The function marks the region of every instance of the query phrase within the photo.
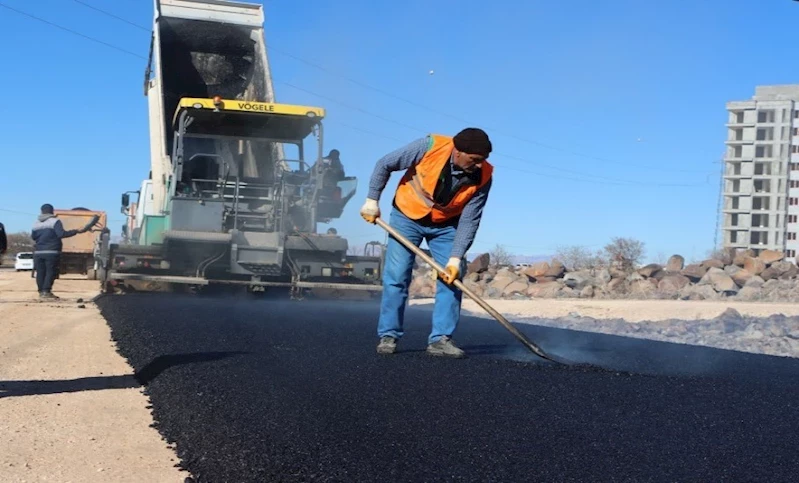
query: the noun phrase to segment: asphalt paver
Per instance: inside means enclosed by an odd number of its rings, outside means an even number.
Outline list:
[[[130,361],[151,399],[157,427],[167,442],[175,444],[182,465],[199,481],[593,481],[795,481],[799,472],[796,449],[799,438],[799,360],[521,324],[517,326],[547,351],[577,363],[567,366],[546,362],[529,353],[500,325],[488,319],[464,317],[454,339],[470,356],[460,360],[427,357],[424,351],[430,320],[430,311],[410,308],[406,314],[406,333],[396,355],[382,356],[375,352],[377,305],[365,302],[257,301],[146,294],[103,297],[98,302],[122,354]]]

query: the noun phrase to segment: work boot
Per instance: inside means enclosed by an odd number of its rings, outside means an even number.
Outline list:
[[[377,347],[377,352],[380,354],[392,354],[396,352],[397,341],[394,337],[388,336],[382,336]]]
[[[456,346],[450,337],[445,336],[433,343],[428,345],[426,350],[427,354],[434,356],[439,356],[457,358],[463,358],[467,356],[464,351]]]
[[[48,291],[45,291],[39,294],[41,299],[52,300],[58,300],[61,298],[57,296]]]

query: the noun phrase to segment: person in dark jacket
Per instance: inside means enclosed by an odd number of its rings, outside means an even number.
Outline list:
[[[6,232],[3,224],[0,222],[0,266],[2,263],[2,259],[3,255],[7,252],[8,245]]]
[[[41,208],[41,214],[33,226],[31,235],[34,242],[34,267],[39,294],[41,299],[59,299],[51,291],[55,279],[58,273],[62,248],[62,239],[74,236],[85,231],[84,229],[72,230],[64,230],[63,224],[54,214],[53,206],[45,203]]]

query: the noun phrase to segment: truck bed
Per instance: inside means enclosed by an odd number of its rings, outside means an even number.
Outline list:
[[[54,210],[54,214],[60,219],[65,230],[79,229],[87,225],[95,215],[99,216],[99,222],[88,232],[79,234],[62,240],[63,246],[62,254],[72,254],[76,253],[85,254],[89,254],[93,253],[95,241],[99,232],[100,232],[107,226],[107,217],[106,213],[102,211],[82,210]]]

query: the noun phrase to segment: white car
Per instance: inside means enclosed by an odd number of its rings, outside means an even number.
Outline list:
[[[16,271],[29,270],[34,270],[33,252],[22,252],[17,254],[15,262],[15,267]]]

